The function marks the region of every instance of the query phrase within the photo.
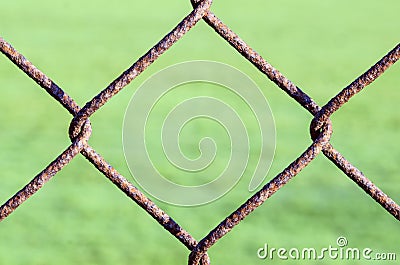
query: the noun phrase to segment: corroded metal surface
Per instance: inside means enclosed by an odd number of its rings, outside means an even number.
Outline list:
[[[151,49],[82,108],[55,83],[18,52],[0,36],[0,51],[55,99],[73,116],[70,126],[69,131],[72,144],[31,181],[0,207],[0,221],[4,219],[38,190],[77,155],[80,153],[124,193],[142,208],[191,251],[189,258],[189,264],[209,264],[210,260],[206,251],[276,192],[285,185],[312,161],[321,152],[370,196],[398,220],[400,220],[400,206],[377,187],[337,151],[333,147],[330,142],[332,131],[331,115],[358,93],[382,74],[400,58],[400,43],[379,61],[321,108],[310,97],[270,64],[247,44],[215,15],[210,10],[212,0],[191,0],[194,10],[187,16],[169,33]],[[166,213],[147,197],[125,178],[87,143],[92,131],[88,118],[140,74],[193,27],[201,18],[243,56],[280,88],[311,113],[313,117],[310,127],[312,143],[307,150],[235,211],[227,217],[203,239],[198,242]]]

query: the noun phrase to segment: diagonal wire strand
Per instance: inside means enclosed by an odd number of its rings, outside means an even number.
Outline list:
[[[80,108],[72,98],[68,95],[55,83],[42,72],[37,68],[28,60],[21,54],[17,51],[7,42],[0,36],[0,51],[8,58],[19,68],[34,81],[43,88],[71,114],[76,115]]]
[[[319,132],[320,127],[328,121],[330,116],[336,111],[352,97],[377,78],[382,74],[400,58],[400,43],[379,61],[373,66],[327,103],[322,109],[305,93],[265,60],[263,57],[256,52],[248,45],[235,33],[217,17],[211,11],[203,18],[207,23],[234,48],[279,87],[315,116],[311,125],[310,131],[313,139]],[[394,217],[399,220],[400,206],[397,204],[367,178],[354,166],[347,160],[329,143],[324,148],[323,153],[331,160],[336,161],[336,165],[351,179]]]
[[[36,176],[25,186],[0,207],[0,221],[4,220],[7,217],[14,211],[24,202],[34,194],[40,189],[58,172],[70,162],[83,149],[91,133],[91,129],[89,124],[79,135],[75,141],[61,154],[52,162],[40,173]]]
[[[70,146],[45,169],[21,190],[0,207],[0,221],[4,219],[26,200],[40,189],[44,184],[67,164],[80,152],[99,170],[125,193],[129,197],[133,200],[145,210],[159,223],[168,231],[172,234],[190,250],[194,248],[197,242],[187,231],[182,228],[170,217],[121,175],[106,161],[87,144],[83,144],[82,139],[78,137],[71,146]],[[45,90],[73,115],[75,115],[79,112],[80,108],[73,99],[68,96],[63,90],[8,43],[4,39],[0,37],[0,51],[8,57],[12,62]],[[86,131],[91,132],[90,123]]]
[[[85,105],[73,119],[70,126],[70,135],[75,136],[78,132],[84,121],[105,104],[110,99],[124,88],[165,52],[193,27],[208,11],[213,0],[205,0],[200,4],[187,16],[169,33],[137,61],[117,78],[113,82],[90,101],[85,104]]]
[[[329,141],[332,131],[331,123],[328,123],[325,129],[312,145],[294,161],[279,174],[269,182],[259,191],[252,196],[242,205],[230,215],[226,218],[204,238],[200,241],[189,257],[189,265],[198,264],[201,256],[205,254],[209,248],[213,246],[215,243],[229,232],[238,224],[280,189],[285,185],[312,161],[322,150],[323,146],[327,144]]]
[[[270,64],[247,44],[215,15],[209,10],[213,0],[192,0],[193,11],[159,42],[90,101],[81,109],[62,89],[20,54],[0,36],[0,51],[32,79],[43,88],[55,99],[74,116],[69,128],[69,132],[72,144],[29,183],[0,207],[0,221],[5,218],[27,199],[35,193],[80,152],[92,164],[100,171],[115,185],[143,209],[191,251],[189,258],[189,264],[210,264],[207,250],[277,191],[287,183],[304,168],[321,152],[377,202],[398,220],[400,220],[400,206],[384,193],[338,152],[329,142],[332,132],[332,126],[330,116],[353,97],[382,74],[400,58],[400,43],[391,51],[362,75],[329,101],[326,105],[321,108],[305,93],[292,82]],[[304,153],[224,220],[204,238],[199,243],[185,230],[127,180],[87,143],[91,133],[91,126],[88,118],[105,104],[132,81],[191,29],[201,18],[234,48],[279,87],[314,116],[310,126],[310,132],[313,143]]]

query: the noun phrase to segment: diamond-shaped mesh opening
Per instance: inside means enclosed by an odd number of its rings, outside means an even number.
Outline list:
[[[19,206],[35,193],[65,166],[70,163],[79,152],[114,184],[190,250],[189,263],[194,264],[200,263],[205,264],[209,263],[207,251],[219,240],[287,183],[318,156],[322,153],[355,182],[385,210],[398,220],[400,219],[400,207],[369,180],[331,145],[332,123],[329,118],[355,95],[377,78],[400,58],[400,43],[370,69],[345,88],[321,108],[313,100],[251,48],[210,10],[211,0],[204,1],[195,1],[194,10],[187,16],[169,33],[158,43],[114,81],[91,100],[86,103],[82,109],[59,87],[44,74],[37,69],[7,43],[4,39],[0,38],[0,50],[14,63],[58,101],[74,116],[70,125],[69,132],[72,143],[53,161],[24,188],[18,192],[0,207],[0,220],[5,219]],[[205,237],[199,241],[195,240],[192,235],[181,227],[177,223],[126,179],[89,145],[88,140],[92,131],[88,118],[98,110],[146,69],[202,19],[245,58],[292,98],[312,114],[311,133],[313,141],[300,157],[291,162],[283,171],[279,173],[235,211],[226,218]],[[45,131],[40,125],[39,135],[43,138]],[[309,213],[311,217],[316,212],[309,208]],[[338,112],[347,110],[346,106]],[[46,112],[52,112],[50,116],[54,114],[49,108]],[[36,260],[34,255],[30,261]],[[248,220],[252,221],[251,216]]]

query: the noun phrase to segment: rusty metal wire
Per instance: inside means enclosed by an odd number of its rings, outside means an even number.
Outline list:
[[[270,64],[260,55],[256,52],[214,14],[210,10],[212,0],[192,0],[193,11],[188,15],[169,33],[145,54],[82,108],[55,83],[18,52],[0,36],[0,51],[26,74],[44,89],[68,111],[73,117],[69,129],[71,145],[23,188],[0,207],[0,222],[10,215],[14,210],[35,193],[76,156],[80,153],[115,185],[144,210],[191,251],[188,260],[189,264],[211,264],[207,252],[214,244],[294,177],[312,161],[321,152],[352,180],[396,219],[400,221],[400,206],[377,187],[331,145],[332,124],[329,118],[355,95],[381,75],[400,58],[400,43],[379,61],[334,97],[323,107],[319,106],[305,93]],[[88,118],[99,109],[140,74],[193,27],[202,19],[235,49],[280,88],[312,114],[313,118],[310,125],[310,132],[313,143],[300,156],[235,211],[227,217],[205,237],[198,242],[166,213],[147,197],[125,178],[88,144],[92,129]]]

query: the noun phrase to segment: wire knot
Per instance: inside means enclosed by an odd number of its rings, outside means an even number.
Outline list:
[[[207,252],[201,253],[196,248],[194,249],[193,249],[189,256],[189,264],[194,265],[208,265],[210,264],[210,260],[209,256]]]
[[[212,3],[212,0],[190,0],[191,4],[192,4],[193,8],[196,8],[203,4],[205,9],[209,10]]]
[[[92,132],[92,129],[91,124],[89,119],[86,119],[80,127],[75,127],[73,124],[74,118],[71,122],[69,130],[69,136],[71,140],[71,142],[79,141],[83,141],[85,145],[86,144],[87,144]]]
[[[332,124],[331,120],[328,118],[324,121],[320,121],[319,114],[320,114],[322,110],[315,115],[313,120],[311,121],[310,128],[310,132],[311,138],[314,142],[318,141],[322,141],[321,142],[324,147],[327,143],[329,143],[332,133],[333,133]]]

